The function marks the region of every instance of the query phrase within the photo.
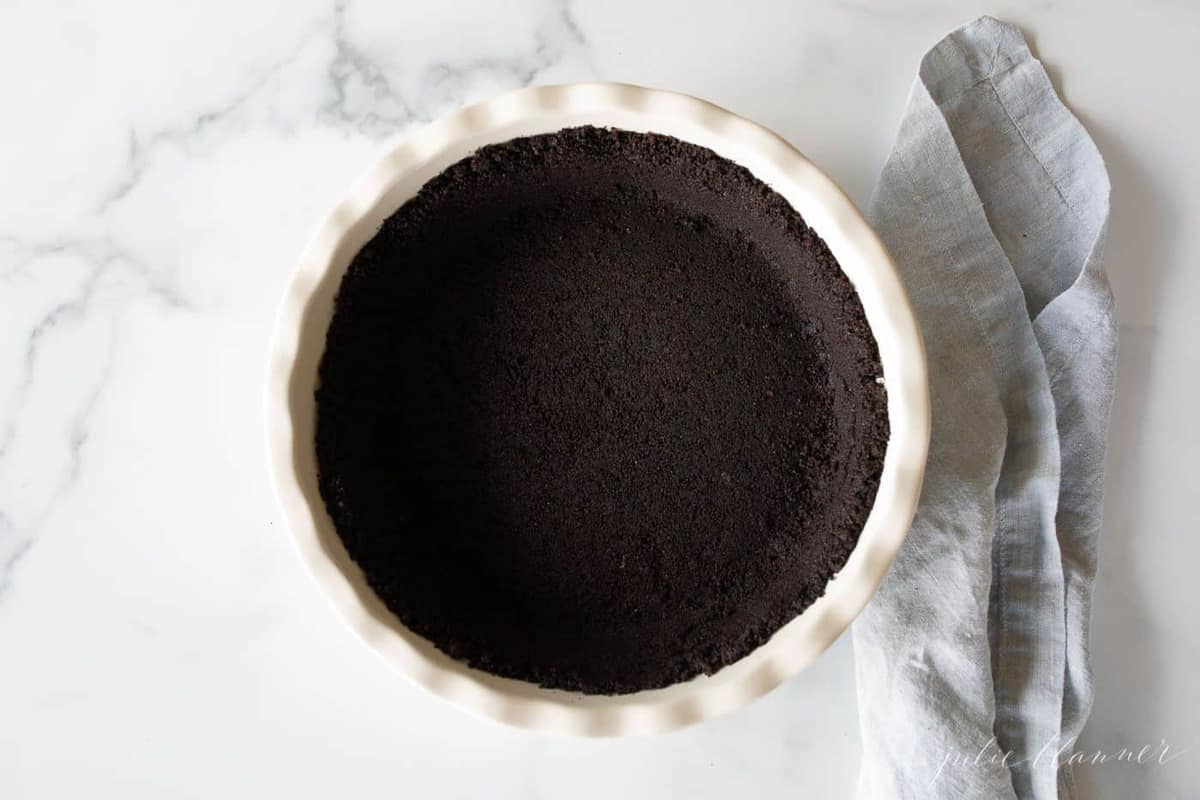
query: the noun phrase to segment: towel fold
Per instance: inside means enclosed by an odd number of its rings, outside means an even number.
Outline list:
[[[892,152],[881,173],[868,214],[899,268],[920,322],[929,363],[933,429],[925,484],[914,525],[881,590],[853,627],[864,756],[859,791],[861,798],[1055,798],[1075,794],[1070,768],[1060,768],[1060,753],[1070,753],[1091,707],[1092,689],[1088,661],[1088,626],[1100,520],[1105,438],[1114,379],[1116,328],[1112,296],[1101,267],[1110,186],[1103,161],[1086,131],[1060,100],[1017,29],[986,16],[948,35],[924,57]]]

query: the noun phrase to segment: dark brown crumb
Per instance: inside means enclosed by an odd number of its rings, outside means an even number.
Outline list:
[[[355,258],[340,288],[320,370],[317,443],[321,493],[345,546],[379,596],[401,621],[450,655],[489,672],[559,688],[607,695],[660,687],[717,670],[745,656],[818,598],[855,545],[876,493],[889,430],[878,355],[856,294],[827,248],[782,198],[742,168],[708,150],[668,137],[584,127],[489,146],[447,169],[393,215]]]

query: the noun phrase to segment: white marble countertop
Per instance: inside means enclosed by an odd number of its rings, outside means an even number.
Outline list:
[[[1081,749],[1169,743],[1190,751],[1166,766],[1109,765],[1080,771],[1086,797],[1200,797],[1200,730],[1198,525],[1200,260],[1200,93],[1193,75],[1200,7],[1189,1],[1051,0],[888,3],[884,0],[752,0],[719,12],[691,2],[382,3],[369,0],[211,0],[203,4],[18,2],[0,12],[0,85],[3,104],[0,205],[0,797],[32,797],[845,797],[852,792],[859,758],[851,647],[845,638],[810,670],[741,712],[673,735],[626,741],[577,741],[522,733],[470,717],[410,686],[352,637],[304,572],[286,536],[269,486],[260,419],[264,358],[276,303],[307,238],[350,182],[409,127],[463,103],[521,85],[591,79],[628,81],[698,94],[779,130],[864,203],[892,140],[919,57],[944,33],[983,12],[1020,24],[1107,160],[1114,189],[1109,259],[1123,333],[1093,646],[1099,698]]]

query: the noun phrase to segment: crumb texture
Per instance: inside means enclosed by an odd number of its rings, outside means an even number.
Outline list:
[[[340,288],[319,374],[317,448],[321,493],[341,538],[376,593],[400,620],[450,655],[481,669],[551,687],[608,695],[657,688],[719,669],[748,654],[820,596],[855,544],[877,490],[889,430],[878,353],[855,292],[825,245],[782,198],[742,168],[708,150],[668,137],[585,127],[488,146],[450,167],[395,213],[354,259]]]

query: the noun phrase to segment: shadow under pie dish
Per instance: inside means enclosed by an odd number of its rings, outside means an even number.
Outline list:
[[[527,90],[460,111],[408,139],[337,211],[309,250],[283,306],[268,385],[268,426],[279,494],[302,555],[352,626],[416,681],[462,705],[511,723],[578,733],[615,734],[663,730],[724,712],[766,691],[827,647],[874,591],[910,523],[929,435],[923,357],[907,300],[883,249],[847,199],[794,150],[765,130],[693,98],[625,86],[585,85]]]

